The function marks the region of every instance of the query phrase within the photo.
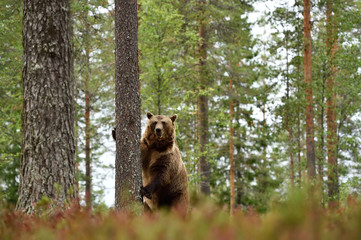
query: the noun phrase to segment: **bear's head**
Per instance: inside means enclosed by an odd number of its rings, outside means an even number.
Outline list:
[[[145,131],[147,139],[153,142],[156,142],[165,144],[173,142],[175,137],[175,125],[174,123],[177,118],[176,114],[170,117],[163,115],[153,115],[153,114],[149,112],[147,113],[148,123]]]

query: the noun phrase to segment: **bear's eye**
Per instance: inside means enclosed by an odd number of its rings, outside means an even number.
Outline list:
[[[166,122],[164,121],[161,122],[163,123],[161,124],[166,125]]]
[[[156,127],[154,126],[158,123],[156,121],[151,124],[153,128],[154,127]]]

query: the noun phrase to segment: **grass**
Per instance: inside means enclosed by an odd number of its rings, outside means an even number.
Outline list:
[[[336,239],[361,239],[361,202],[351,197],[338,208],[332,210],[322,207],[316,197],[308,198],[304,193],[294,192],[286,201],[272,204],[270,210],[264,214],[259,214],[250,208],[245,211],[238,210],[234,215],[230,216],[227,208],[218,206],[208,201],[201,201],[193,207],[187,217],[183,218],[172,212],[161,211],[151,215],[122,212],[111,210],[95,212],[91,212],[83,208],[75,207],[69,209],[64,212],[53,212],[45,216],[29,216],[13,210],[3,209],[0,213],[0,239],[22,239],[27,240],[72,239],[76,240],[107,239],[145,239],[149,240],[168,239],[176,240],[181,239],[260,239],[290,239],[294,240],[301,239],[325,239],[329,240]]]

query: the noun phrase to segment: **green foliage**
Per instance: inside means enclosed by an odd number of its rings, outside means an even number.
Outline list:
[[[6,201],[10,204],[16,204],[17,198],[18,178],[20,162],[21,138],[21,120],[22,98],[21,71],[22,61],[21,25],[22,13],[22,5],[20,1],[9,1],[5,0],[0,2],[0,27],[1,31],[0,38],[0,193],[0,201]]]
[[[167,0],[169,1],[151,0],[141,0],[140,3],[138,35],[139,33],[140,69],[141,87],[142,109],[158,114],[173,114],[172,110],[177,109],[183,103],[180,101],[187,93],[184,84],[193,74],[193,70],[188,68],[196,61],[186,54],[196,47],[197,39],[197,33],[189,27],[184,16],[179,12],[182,5],[181,1]]]

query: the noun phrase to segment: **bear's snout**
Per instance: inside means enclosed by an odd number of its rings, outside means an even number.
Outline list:
[[[158,137],[161,137],[162,133],[162,130],[160,128],[156,128],[156,135],[157,133]]]

